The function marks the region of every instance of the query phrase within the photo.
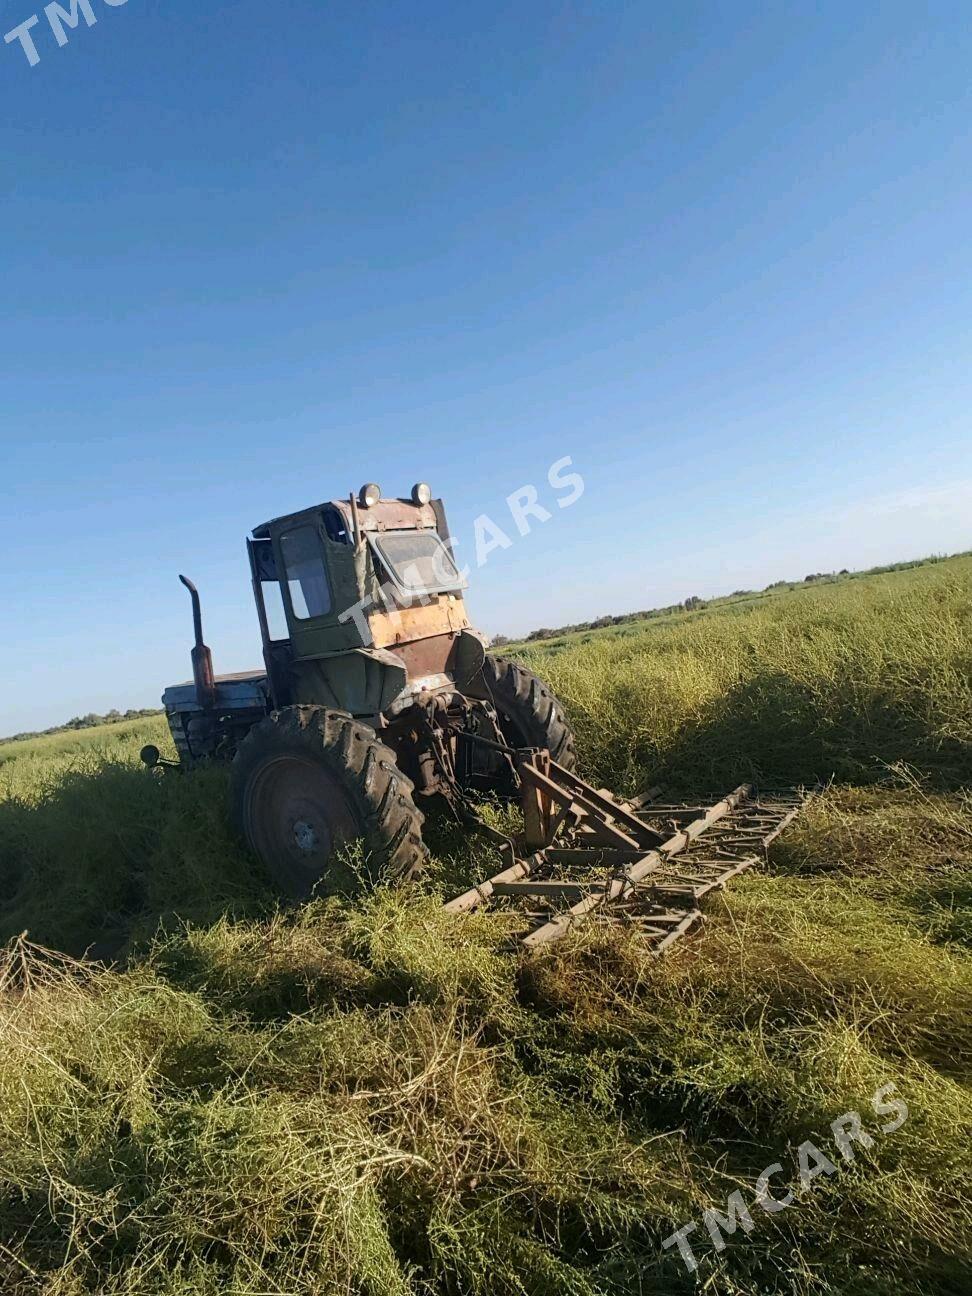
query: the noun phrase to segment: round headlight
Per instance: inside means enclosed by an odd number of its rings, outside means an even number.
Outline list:
[[[426,483],[418,483],[413,486],[411,494],[412,502],[417,505],[423,506],[428,504],[432,497],[431,487]]]
[[[370,507],[378,503],[381,497],[380,487],[374,483],[367,483],[361,489],[359,493],[359,502],[362,507]]]

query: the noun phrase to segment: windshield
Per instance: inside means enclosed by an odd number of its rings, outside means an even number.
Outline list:
[[[447,548],[438,534],[433,531],[408,530],[371,534],[369,538],[393,581],[407,595],[455,591],[465,588],[465,582],[459,573]]]

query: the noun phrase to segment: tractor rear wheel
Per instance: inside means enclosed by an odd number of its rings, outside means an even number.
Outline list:
[[[423,817],[412,800],[412,785],[396,764],[394,753],[380,741],[374,730],[346,713],[313,706],[293,706],[274,713],[254,727],[239,746],[231,772],[231,803],[236,826],[287,897],[306,900],[323,880],[359,888],[387,881],[408,881],[420,872],[428,856],[421,835]],[[342,849],[361,842],[362,856],[359,866],[342,857]]]
[[[498,714],[501,730],[507,742],[516,747],[543,747],[548,749],[552,758],[566,769],[573,769],[576,765],[576,743],[562,704],[551,691],[538,677],[521,665],[507,658],[487,654],[482,670],[467,691],[492,703]]]

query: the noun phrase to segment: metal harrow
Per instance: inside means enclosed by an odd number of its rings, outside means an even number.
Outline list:
[[[661,802],[658,788],[626,802],[617,799],[606,789],[596,789],[550,759],[549,752],[532,750],[516,753],[525,831],[514,841],[486,831],[507,850],[511,862],[504,869],[446,903],[446,911],[461,913],[488,906],[518,909],[524,919],[521,945],[531,949],[554,942],[587,918],[635,924],[655,955],[663,952],[703,920],[702,900],[734,877],[764,860],[769,846],[794,819],[818,788],[760,792],[745,783],[711,806]]]

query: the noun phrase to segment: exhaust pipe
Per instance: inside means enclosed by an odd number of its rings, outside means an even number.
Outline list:
[[[203,640],[200,597],[194,584],[185,575],[180,575],[179,579],[188,590],[192,601],[194,632],[194,645],[191,655],[197,704],[205,711],[214,710],[216,705],[216,684],[211,650],[206,646]]]

